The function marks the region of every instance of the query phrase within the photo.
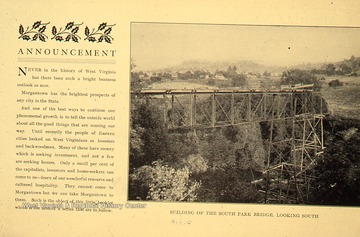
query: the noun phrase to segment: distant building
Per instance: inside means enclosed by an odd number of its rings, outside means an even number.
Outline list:
[[[138,76],[140,77],[139,78],[142,80],[150,80],[150,77],[146,74],[142,74]]]
[[[214,77],[215,80],[227,80],[227,78],[225,78],[223,74],[218,72],[217,72]]]
[[[178,79],[178,74],[176,73],[172,73],[171,76],[172,79]]]

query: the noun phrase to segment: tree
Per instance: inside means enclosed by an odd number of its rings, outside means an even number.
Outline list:
[[[131,58],[130,68],[131,72],[136,66],[136,65],[133,58]]]
[[[130,168],[133,169],[146,164],[150,164],[154,161],[160,159],[165,160],[169,158],[169,148],[167,135],[164,129],[161,118],[161,114],[158,110],[158,107],[155,102],[151,103],[144,99],[136,98],[132,98],[131,111],[130,152]]]
[[[263,76],[266,78],[271,77],[271,73],[267,71],[264,71]]]
[[[133,59],[131,59],[130,69],[131,71],[131,75],[130,79],[131,83],[130,82],[131,90],[136,91],[141,89],[142,87],[140,78],[138,73],[133,71],[133,70],[136,66],[136,64],[135,64]]]
[[[145,129],[139,126],[135,125],[134,126],[131,120],[130,123],[133,126],[130,126],[130,164],[131,166],[143,157],[144,153],[144,152],[143,148],[144,144],[142,140],[142,136],[144,132]]]
[[[336,205],[353,205],[360,206],[360,162],[358,158],[360,154],[358,147],[359,136],[356,137],[347,141],[339,139],[335,140],[335,143],[331,144],[326,151],[325,158],[319,162],[316,168],[316,172],[317,176],[314,187],[316,187],[314,200],[315,204]]]
[[[336,66],[335,68],[334,64],[327,64],[325,69],[326,73],[328,76],[335,75]]]
[[[261,195],[253,184],[251,184],[253,177],[249,169],[240,169],[234,165],[227,165],[224,170],[220,169],[213,170],[209,170],[205,173],[201,175],[201,186],[198,191],[197,201],[204,202],[217,202],[240,203],[258,203],[261,199]],[[257,178],[259,178],[261,173],[256,173]]]
[[[360,206],[360,149],[359,151],[360,134],[358,131],[360,124],[358,120],[347,119],[343,117],[340,119],[332,120],[324,120],[325,153],[323,158],[318,161],[315,167],[315,176],[316,178],[312,186],[315,188],[313,192],[314,196],[312,201],[314,204],[325,205],[343,205]]]
[[[312,73],[308,71],[304,70],[297,69],[294,69],[290,70],[284,71],[281,77],[281,84],[287,85],[304,84],[314,84],[314,90],[320,90],[321,86],[321,84],[318,78]]]
[[[198,154],[198,144],[199,142],[196,136],[194,136],[192,132],[183,132],[181,133],[168,133],[167,136],[167,153],[168,155],[166,159],[166,162],[172,166],[176,168],[184,167],[183,166],[184,159],[185,160],[191,156],[194,155]]]
[[[191,154],[185,159],[183,159],[181,163],[185,166],[183,167],[187,167],[192,174],[198,174],[206,172],[208,168],[207,161],[199,154]]]
[[[265,156],[265,151],[263,142],[261,138],[261,130],[260,125],[256,124],[248,124],[243,126],[236,135],[236,142],[232,145],[235,153],[235,159],[238,166],[244,169],[250,169],[251,173],[254,170],[261,170],[264,168]]]
[[[171,79],[172,78],[172,74],[169,72],[164,72],[162,75],[163,78],[166,79]]]
[[[349,66],[345,64],[340,64],[340,66],[339,66],[341,71],[343,75],[350,74],[352,72],[352,68]]]
[[[232,145],[226,138],[223,134],[221,130],[215,130],[207,136],[206,141],[203,141],[201,145],[201,153],[204,158],[208,161],[208,164],[211,169],[221,169],[229,164],[233,164],[235,160],[234,154],[232,154],[231,149]]]
[[[246,85],[246,81],[247,77],[245,74],[237,74],[233,76],[232,77],[232,86],[237,87],[245,86]]]

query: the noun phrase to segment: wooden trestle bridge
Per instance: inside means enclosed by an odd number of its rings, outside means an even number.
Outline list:
[[[191,130],[231,126],[238,126],[251,123],[266,123],[269,129],[265,140],[267,152],[264,158],[265,168],[263,172],[263,179],[253,181],[264,195],[264,202],[269,203],[307,203],[312,192],[313,168],[317,161],[322,157],[324,149],[323,126],[323,103],[320,93],[313,90],[312,85],[286,86],[279,90],[235,90],[231,89],[207,90],[157,90],[149,89],[132,92],[133,97],[144,97],[149,100],[156,100],[159,107],[163,112],[163,119],[164,127],[168,130],[187,129]]]

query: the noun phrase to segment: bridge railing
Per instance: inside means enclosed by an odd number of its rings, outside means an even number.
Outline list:
[[[131,93],[133,97],[146,97],[151,99],[159,108],[163,110],[163,118],[165,129],[175,129],[182,128],[186,129],[193,128],[206,128],[239,125],[254,122],[289,119],[298,116],[312,116],[315,114],[322,114],[322,100],[319,94],[310,89],[293,89],[289,90],[190,90],[143,90]]]

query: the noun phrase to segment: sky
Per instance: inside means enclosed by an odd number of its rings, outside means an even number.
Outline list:
[[[228,25],[188,24],[142,23],[131,23],[131,57],[137,66],[137,70],[152,70],[179,65],[184,61],[194,60],[209,61],[215,62],[220,61],[249,60],[269,66],[289,66],[306,63],[324,63],[335,62],[350,58],[351,55],[360,56],[360,28],[311,27],[262,26]]]

